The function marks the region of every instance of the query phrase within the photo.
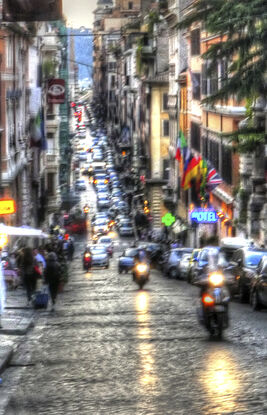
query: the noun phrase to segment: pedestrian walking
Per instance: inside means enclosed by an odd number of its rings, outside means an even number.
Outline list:
[[[74,245],[72,238],[69,238],[68,243],[68,260],[71,261],[73,260],[74,250],[75,250]]]
[[[32,249],[29,247],[25,247],[24,250],[21,263],[21,267],[23,283],[25,288],[26,288],[27,300],[27,304],[29,307],[32,296],[36,289],[37,279],[37,267],[38,269],[37,263],[34,257]]]
[[[45,275],[45,283],[48,284],[52,305],[51,311],[54,311],[55,307],[56,299],[58,294],[60,282],[60,265],[54,252],[50,252],[48,255],[46,264]]]

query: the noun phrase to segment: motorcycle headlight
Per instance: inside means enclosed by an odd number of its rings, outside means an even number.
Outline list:
[[[224,278],[223,274],[215,272],[213,273],[211,273],[208,278],[209,278],[209,283],[213,285],[214,286],[221,286],[224,282]]]
[[[136,266],[136,270],[139,274],[140,273],[146,272],[148,267],[147,266],[146,264],[139,264]]]

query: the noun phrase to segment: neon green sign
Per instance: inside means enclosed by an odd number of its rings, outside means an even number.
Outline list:
[[[175,221],[175,216],[174,216],[170,213],[166,213],[162,218],[162,220],[161,220],[163,224],[167,227],[171,226]]]

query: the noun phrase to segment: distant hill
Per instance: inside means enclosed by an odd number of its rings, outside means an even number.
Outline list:
[[[69,33],[73,33],[75,35],[81,34],[81,36],[75,36],[75,61],[80,62],[88,65],[92,65],[93,59],[93,38],[92,33],[90,29],[82,29],[84,30],[76,29],[69,29]],[[86,78],[91,80],[92,76],[92,68],[84,65],[79,65],[79,81],[83,81]]]

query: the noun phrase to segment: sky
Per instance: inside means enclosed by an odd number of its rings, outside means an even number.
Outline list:
[[[87,28],[92,28],[93,24],[93,17],[94,19],[93,11],[96,7],[97,0],[63,0],[63,12],[68,22],[68,26],[76,28],[83,26]]]

